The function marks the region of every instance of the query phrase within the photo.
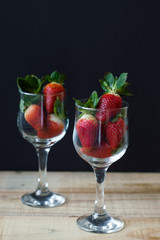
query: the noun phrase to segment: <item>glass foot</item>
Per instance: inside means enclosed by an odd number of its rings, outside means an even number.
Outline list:
[[[86,215],[79,217],[77,221],[77,225],[83,230],[96,233],[111,233],[119,231],[124,228],[124,222],[117,218],[113,218],[110,216],[106,214],[104,215],[99,215],[94,213],[91,215]]]
[[[34,207],[40,207],[45,208],[54,207],[62,205],[65,201],[65,197],[61,196],[61,195],[50,192],[49,192],[46,194],[44,194],[38,195],[37,192],[32,192],[34,193],[28,194],[23,195],[21,199],[23,203],[23,204]]]

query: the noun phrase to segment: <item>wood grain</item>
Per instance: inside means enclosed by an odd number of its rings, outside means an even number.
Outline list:
[[[82,231],[76,225],[77,216],[93,211],[95,195],[95,180],[92,172],[48,172],[48,181],[51,190],[64,195],[67,200],[65,204],[59,207],[46,209],[28,207],[21,203],[21,197],[24,193],[34,191],[37,184],[37,172],[0,172],[0,240],[12,240],[16,239],[27,240],[45,240],[52,239],[59,240],[68,239],[87,240],[109,239],[132,240],[141,239],[147,240],[160,239],[160,173],[112,173],[108,172],[105,182],[105,197],[107,209],[110,215],[122,218],[125,222],[125,228],[121,231],[117,233],[106,235],[95,234]]]

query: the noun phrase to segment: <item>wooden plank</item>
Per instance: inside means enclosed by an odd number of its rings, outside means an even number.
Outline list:
[[[108,172],[106,176],[105,185],[105,190],[109,193],[152,193],[156,193],[160,192],[160,173],[114,173]],[[48,172],[48,180],[50,188],[54,188],[56,191],[69,193],[73,192],[77,193],[78,192],[88,193],[89,192],[95,193],[95,183],[94,174],[91,172]],[[15,190],[22,191],[32,190],[36,187],[38,174],[37,172],[0,172],[0,190]]]
[[[33,190],[36,187],[37,173],[16,173],[10,172],[6,173],[2,172],[0,175],[0,216],[28,216],[32,215],[37,216],[79,216],[84,213],[93,211],[95,196],[95,182],[93,173],[53,173],[49,173],[48,179],[50,183],[50,187],[55,190],[55,192],[63,194],[66,198],[66,203],[60,207],[49,209],[32,208],[24,205],[21,202],[21,196],[25,193]],[[160,174],[144,174],[112,173],[108,173],[105,188],[105,197],[108,213],[120,216],[137,217],[135,216],[160,217],[160,193],[158,183],[159,185]]]
[[[160,219],[144,218],[135,218],[125,219],[125,228],[119,232],[112,234],[107,235],[105,234],[98,234],[90,233],[83,231],[77,227],[76,222],[77,218],[73,217],[67,218],[69,217],[7,217],[0,217],[0,236],[2,240],[45,240],[67,240],[71,239],[78,240],[100,240],[98,239],[105,240],[107,239],[112,240],[118,240],[116,239],[125,240],[153,240],[160,239]]]
[[[67,198],[67,202],[63,205],[59,207],[47,209],[35,208],[29,207],[22,204],[20,199],[22,195],[16,191],[15,192],[11,191],[9,192],[0,192],[0,216],[28,216],[32,215],[37,216],[79,216],[85,213],[91,212],[93,211],[95,195],[90,193],[86,194],[82,193],[82,194],[78,193],[64,194]],[[123,195],[124,194],[106,194],[105,196],[107,209],[110,214],[121,216],[135,217],[137,216],[156,217],[160,217],[160,194],[130,194],[132,195],[127,194]]]
[[[48,180],[50,189],[65,196],[67,200],[65,204],[59,207],[45,209],[28,207],[21,203],[21,197],[25,192],[30,192],[36,188],[38,172],[0,172],[0,240],[35,240],[45,240],[67,240],[71,239],[82,240],[97,240],[102,239],[119,240],[135,240],[142,239],[147,240],[160,239],[160,173],[112,173],[108,172],[105,183],[105,196],[107,208],[110,215],[122,218],[125,222],[125,228],[120,232],[108,235],[102,235],[84,232],[76,226],[77,217],[83,214],[93,212],[95,193],[95,181],[93,172],[48,172]]]

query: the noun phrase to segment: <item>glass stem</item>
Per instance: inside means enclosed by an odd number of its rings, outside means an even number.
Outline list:
[[[38,158],[39,169],[38,186],[36,191],[36,195],[44,195],[48,193],[49,193],[48,187],[47,176],[47,165],[48,155],[50,150],[50,146],[49,148],[40,148],[36,147],[37,154]]]
[[[94,214],[102,215],[107,214],[106,207],[104,200],[104,183],[106,172],[108,168],[102,169],[94,168],[94,170],[96,181],[96,197],[94,210]]]

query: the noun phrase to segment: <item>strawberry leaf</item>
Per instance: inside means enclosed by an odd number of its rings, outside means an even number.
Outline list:
[[[52,81],[62,84],[64,84],[64,82],[66,78],[66,74],[61,74],[57,71],[55,71],[51,73],[49,80],[49,82],[54,82]]]
[[[126,82],[128,73],[121,73],[118,79],[115,75],[115,78],[112,73],[108,72],[109,73],[105,73],[104,78],[99,80],[101,87],[104,91],[106,93],[116,93],[120,95],[131,96],[133,95],[126,89],[129,84]]]
[[[113,74],[109,72],[110,73],[107,73],[105,74],[104,79],[108,84],[110,88],[113,88],[114,84],[114,78]]]
[[[127,89],[119,89],[121,90],[117,90],[117,92],[119,95],[128,96],[133,96],[132,92],[131,94]]]
[[[107,93],[109,92],[109,86],[107,82],[103,79],[100,79],[99,81],[102,89]]]
[[[119,89],[118,88],[117,93],[120,95],[129,96],[133,96],[133,94],[129,92],[126,88],[128,87],[129,83],[127,82],[125,82],[123,86]]]
[[[116,89],[120,89],[125,83],[127,79],[127,75],[129,74],[125,73],[121,73],[119,77],[116,82]]]
[[[57,71],[55,71],[50,74],[52,75],[47,75],[42,77],[41,79],[47,82],[48,83],[55,82],[59,83],[63,85],[66,78],[66,74],[61,74]]]
[[[60,101],[60,100],[58,96],[54,104],[54,112],[56,116],[63,120],[67,118],[66,109],[65,111],[64,103]]]

